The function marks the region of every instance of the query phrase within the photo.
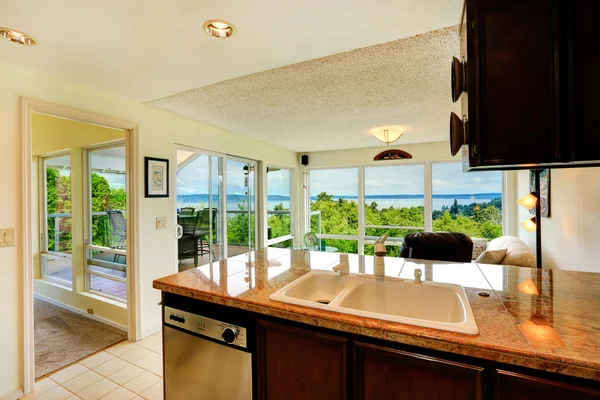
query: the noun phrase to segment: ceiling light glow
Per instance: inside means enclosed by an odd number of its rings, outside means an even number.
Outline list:
[[[203,26],[205,32],[211,36],[218,38],[227,38],[232,36],[236,31],[235,27],[230,23],[226,21],[222,20],[215,19],[211,20],[205,22]]]
[[[0,27],[0,37],[12,42],[23,45],[30,46],[36,45],[36,41],[28,35],[22,32],[12,29],[8,28]]]

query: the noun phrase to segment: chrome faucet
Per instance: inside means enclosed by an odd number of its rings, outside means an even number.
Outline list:
[[[374,276],[384,276],[385,274],[384,258],[387,253],[385,243],[388,237],[388,234],[383,234],[376,239],[374,246]]]

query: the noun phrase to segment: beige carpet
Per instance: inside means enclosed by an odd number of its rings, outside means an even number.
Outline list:
[[[35,298],[34,304],[35,326],[35,366],[36,378],[41,377],[97,352],[127,338],[126,332],[108,325],[53,305],[45,301]]]

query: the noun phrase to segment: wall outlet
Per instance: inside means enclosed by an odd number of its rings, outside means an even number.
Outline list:
[[[93,308],[89,308],[88,306],[87,311],[87,313],[90,314],[94,315],[92,314],[94,314],[94,310]]]
[[[159,230],[166,229],[167,227],[167,217],[157,217],[156,220],[156,229]]]
[[[0,229],[0,247],[10,247],[15,246],[14,238],[15,236],[14,231],[16,230],[13,228],[10,228],[6,229]]]

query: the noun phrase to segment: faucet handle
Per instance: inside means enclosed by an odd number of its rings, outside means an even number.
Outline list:
[[[414,271],[415,283],[422,283],[422,273],[421,269],[417,268],[415,268]]]

